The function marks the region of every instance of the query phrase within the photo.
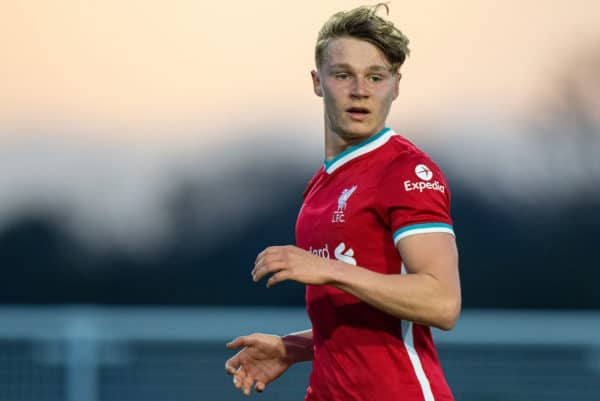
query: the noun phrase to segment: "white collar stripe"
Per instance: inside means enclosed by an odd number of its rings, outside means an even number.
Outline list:
[[[376,134],[375,136],[368,139],[364,142],[348,149],[348,150],[340,154],[338,158],[334,158],[330,163],[326,162],[325,165],[325,171],[329,174],[333,173],[337,169],[352,160],[376,149],[385,144],[392,136],[397,135],[393,130],[386,128],[380,134]]]

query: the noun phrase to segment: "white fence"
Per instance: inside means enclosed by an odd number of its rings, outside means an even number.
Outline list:
[[[79,307],[0,307],[0,401],[164,401],[236,400],[244,398],[232,389],[230,380],[223,372],[223,363],[230,353],[224,346],[225,342],[239,335],[257,331],[282,334],[310,327],[303,308],[156,308],[80,306]],[[457,327],[449,332],[434,331],[443,365],[458,401],[596,401],[600,400],[600,312],[583,312],[468,310],[463,312]],[[310,365],[295,366],[266,392],[255,397],[263,401],[302,400]]]

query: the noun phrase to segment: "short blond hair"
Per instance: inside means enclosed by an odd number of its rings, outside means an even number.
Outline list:
[[[408,39],[392,22],[377,15],[379,8],[384,8],[389,15],[389,6],[385,3],[379,3],[373,6],[361,6],[348,11],[337,12],[327,20],[319,32],[315,50],[315,60],[317,68],[321,66],[326,48],[333,39],[341,37],[351,37],[369,42],[381,50],[391,65],[393,72],[397,72],[409,54]]]

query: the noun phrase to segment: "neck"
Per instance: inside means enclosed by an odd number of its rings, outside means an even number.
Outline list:
[[[358,144],[379,133],[385,127],[382,127],[369,135],[362,137],[352,137],[352,136],[342,132],[337,132],[332,129],[325,123],[325,133],[324,137],[325,141],[325,160],[329,161],[339,154],[345,151],[350,147]]]
[[[330,160],[340,153],[342,152],[352,145],[351,143],[338,134],[326,128],[325,131],[325,160]]]

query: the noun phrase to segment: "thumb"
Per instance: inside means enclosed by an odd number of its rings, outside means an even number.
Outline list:
[[[252,336],[240,336],[242,337],[238,337],[226,344],[226,347],[230,349],[237,349],[243,347],[251,346],[256,344],[257,340]]]
[[[242,337],[238,337],[234,339],[227,343],[226,342],[226,347],[230,349],[236,349],[242,347],[244,342]]]

